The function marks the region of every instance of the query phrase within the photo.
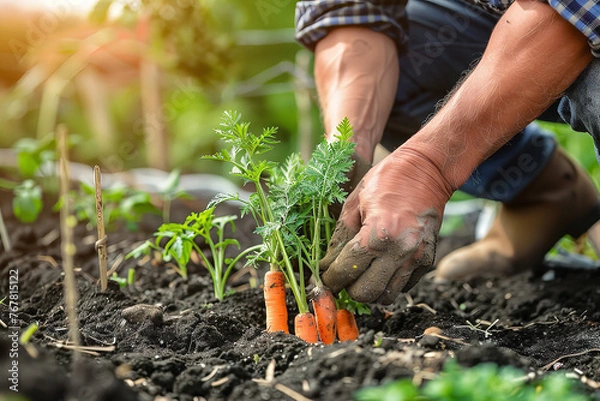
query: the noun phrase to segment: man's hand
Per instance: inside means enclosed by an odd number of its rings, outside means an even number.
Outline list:
[[[422,151],[407,144],[382,161],[367,174],[356,189],[349,197],[343,209],[326,256],[321,262],[321,266],[325,271],[322,277],[326,285],[336,292],[346,287],[351,297],[358,301],[369,302],[391,303],[402,290],[415,284],[432,265],[434,258],[438,231],[441,223],[444,205],[453,191],[434,162],[424,155]]]
[[[358,301],[391,303],[401,290],[409,288],[433,262],[436,238],[441,221],[444,205],[454,189],[460,187],[481,162],[543,112],[577,77],[592,59],[585,36],[547,4],[536,0],[516,0],[499,21],[479,64],[434,117],[415,135],[367,174],[346,202],[327,254],[322,262],[324,282],[335,291],[345,288]],[[342,89],[351,88],[352,79],[332,79],[344,75],[344,66],[365,64],[359,61],[353,65],[341,57],[326,58],[321,57],[323,71],[319,93],[328,100],[322,103],[330,121],[338,121],[346,114],[353,124],[364,119],[349,117],[353,114],[340,105],[352,104],[355,111],[365,110],[379,124],[390,110],[382,107],[368,108],[374,104],[370,97],[360,99],[350,96],[335,96],[335,92],[346,93]],[[368,146],[364,146],[357,140],[357,150],[365,157],[379,140],[382,129],[375,129],[365,136]],[[337,37],[333,33],[324,39],[323,56],[330,50],[335,55]],[[353,51],[356,60],[370,60],[359,51]],[[398,71],[395,65],[391,77],[397,78]],[[391,99],[387,95],[385,105],[391,107]],[[340,110],[344,114],[337,116],[332,110]],[[354,40],[353,45],[363,45],[360,41]]]

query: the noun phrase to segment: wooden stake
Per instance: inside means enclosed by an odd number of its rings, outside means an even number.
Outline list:
[[[98,254],[101,288],[101,292],[106,291],[108,278],[107,277],[107,261],[108,257],[106,243],[107,245],[107,237],[105,231],[103,216],[103,204],[101,182],[101,171],[99,166],[95,165],[94,169],[95,181],[95,190],[96,208],[97,226],[98,240],[96,243],[96,249]]]
[[[2,213],[0,208],[0,236],[4,248],[7,252],[11,250],[11,244],[5,224],[3,218]]]
[[[76,309],[78,300],[78,292],[75,279],[73,257],[75,253],[75,246],[73,242],[73,228],[76,223],[76,219],[71,213],[71,203],[68,196],[70,180],[68,166],[67,135],[67,128],[63,125],[59,125],[56,130],[59,161],[59,168],[60,194],[62,201],[60,213],[61,243],[61,251],[65,276],[64,286],[65,292],[65,301],[69,330],[69,336],[71,341],[75,347],[79,347],[80,343],[78,318]],[[73,362],[77,362],[80,356],[79,348],[75,348]]]

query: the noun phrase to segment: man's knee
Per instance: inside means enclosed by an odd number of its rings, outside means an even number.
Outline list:
[[[559,114],[575,131],[586,132],[593,136],[596,144],[600,144],[600,113],[597,112],[600,110],[600,59],[595,59],[590,64],[580,75],[574,83],[567,90],[559,105]]]

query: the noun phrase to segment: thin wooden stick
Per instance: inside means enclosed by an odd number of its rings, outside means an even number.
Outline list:
[[[12,249],[10,240],[3,218],[1,208],[0,210],[0,235],[5,251],[9,251]]]
[[[545,371],[546,370],[550,369],[554,364],[562,360],[563,359],[584,355],[588,353],[595,352],[600,352],[600,348],[593,348],[581,352],[570,354],[564,355],[541,367],[540,369]]]
[[[107,250],[107,236],[105,232],[103,213],[103,204],[101,182],[101,171],[99,166],[95,165],[94,169],[95,181],[95,189],[96,209],[97,225],[98,239],[95,245],[98,255],[100,280],[101,284],[101,292],[106,291],[108,279],[107,276],[107,261],[108,257]]]
[[[286,395],[296,401],[311,401],[311,399],[306,397],[292,389],[280,383],[276,383],[278,384],[275,384],[274,388]]]
[[[78,300],[78,291],[76,285],[73,258],[76,249],[73,240],[73,233],[72,229],[76,222],[75,218],[71,213],[70,200],[68,196],[69,186],[70,181],[69,177],[68,162],[67,139],[67,128],[63,125],[59,125],[56,130],[60,172],[59,170],[60,192],[62,203],[60,214],[61,242],[61,251],[65,276],[64,284],[66,309],[69,328],[69,336],[74,347],[75,345],[73,361],[75,363],[79,360],[80,354],[79,349],[80,343],[78,318],[76,308]]]

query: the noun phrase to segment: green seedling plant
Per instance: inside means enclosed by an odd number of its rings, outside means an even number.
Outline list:
[[[160,215],[161,213],[157,207],[153,205],[151,195],[147,192],[131,188],[124,185],[117,185],[102,190],[104,210],[104,222],[106,227],[113,227],[118,222],[124,222],[128,230],[135,231],[138,229],[138,223],[146,213]],[[87,184],[81,183],[78,191],[72,191],[71,194],[73,201],[74,214],[79,222],[84,222],[88,225],[90,229],[96,226],[95,188]]]
[[[19,340],[20,344],[24,345],[29,344],[30,341],[33,336],[37,331],[39,327],[39,323],[35,322],[29,325],[22,333],[19,338]]]
[[[205,159],[221,161],[232,165],[230,175],[242,179],[244,185],[251,184],[256,188],[247,201],[239,198],[239,194],[219,194],[208,207],[213,207],[223,202],[231,200],[238,201],[243,204],[242,215],[252,214],[259,227],[259,232],[264,240],[258,259],[276,265],[281,263],[291,268],[291,260],[285,252],[283,239],[279,231],[283,219],[276,214],[263,186],[267,177],[271,176],[278,164],[260,158],[260,156],[272,150],[277,141],[274,136],[277,131],[275,127],[265,128],[260,135],[254,135],[249,132],[250,123],[240,123],[240,115],[235,112],[225,112],[221,125],[223,129],[216,130],[221,139],[229,148],[225,148],[213,155],[204,157]]]
[[[13,213],[22,223],[31,223],[36,221],[43,208],[42,189],[40,185],[36,184],[34,180],[30,179],[27,179],[13,188]]]
[[[371,310],[368,305],[354,300],[350,296],[344,288],[343,290],[338,293],[336,300],[336,305],[338,310],[348,310],[354,314],[359,315],[371,315]]]
[[[56,144],[53,136],[47,136],[41,139],[24,138],[16,142],[13,147],[17,153],[17,163],[20,174],[25,178],[33,178],[43,165],[57,161],[56,152]]]
[[[265,277],[265,302],[267,306],[267,330],[288,332],[285,305],[285,290],[280,290],[284,280],[274,280],[275,275],[283,275],[295,298],[299,314],[296,318],[296,334],[310,342],[315,338],[307,339],[298,333],[298,318],[310,312],[305,284],[306,273],[311,272],[315,282],[312,304],[319,322],[319,311],[327,309],[321,320],[329,319],[336,310],[332,295],[329,308],[322,308],[314,299],[327,298],[320,295],[326,291],[320,278],[318,264],[331,237],[335,222],[329,210],[334,203],[342,203],[347,195],[340,186],[348,180],[347,175],[353,164],[354,144],[350,142],[353,132],[347,118],[337,128],[338,134],[334,142],[324,141],[318,145],[307,163],[297,154],[291,154],[283,164],[265,160],[265,156],[277,142],[274,138],[277,128],[265,128],[257,135],[251,134],[248,122],[240,122],[241,116],[234,112],[225,112],[221,130],[217,131],[226,147],[219,152],[205,158],[225,162],[232,166],[230,174],[256,189],[247,200],[240,199],[239,194],[221,194],[211,203],[211,207],[228,200],[235,200],[242,204],[242,215],[251,214],[257,223],[256,231],[263,239],[259,250],[250,257],[253,262],[265,261],[270,265],[270,270]],[[335,335],[335,324],[329,324],[329,331],[333,330]],[[278,311],[270,314],[270,309]]]
[[[492,364],[482,364],[468,369],[460,367],[453,359],[446,363],[442,372],[439,376],[428,382],[421,388],[417,387],[408,379],[399,380],[379,387],[371,387],[360,390],[355,395],[356,401],[476,401],[480,400],[493,401],[584,401],[589,399],[574,388],[573,381],[558,373],[550,374],[530,383],[526,381],[526,376],[522,371],[510,366],[502,367]]]
[[[302,275],[306,266],[312,275],[315,286],[310,294],[315,315],[319,338],[326,344],[334,342],[337,334],[348,330],[349,323],[355,324],[353,314],[350,322],[339,320],[337,310],[344,309],[351,305],[358,306],[346,293],[340,294],[340,302],[336,302],[330,290],[325,287],[320,277],[319,263],[330,241],[335,222],[329,209],[333,204],[343,204],[347,195],[342,186],[348,180],[347,176],[353,165],[352,155],[355,146],[350,140],[353,134],[352,127],[346,118],[337,127],[336,140],[332,142],[322,141],[313,152],[308,162],[303,163],[299,155],[292,155],[282,169],[282,179],[274,178],[274,196],[276,204],[283,202],[283,206],[288,209],[287,220],[284,225],[286,245],[291,253],[295,254]],[[296,198],[291,201],[288,192],[297,193]],[[278,188],[278,181],[284,182],[283,188]],[[351,335],[353,340],[359,334],[355,328],[356,333]],[[300,281],[304,283],[303,276]]]
[[[50,136],[38,140],[29,138],[25,138],[17,141],[13,147],[17,154],[17,165],[19,178],[23,181],[16,181],[4,179],[0,179],[0,187],[13,192],[13,213],[22,223],[31,223],[36,221],[43,208],[42,188],[42,184],[49,186],[56,192],[56,181],[47,179],[41,180],[36,175],[45,164],[56,161],[55,140]]]
[[[109,279],[112,281],[116,282],[119,286],[119,288],[123,289],[129,286],[133,286],[135,282],[135,269],[131,268],[128,271],[127,278],[121,277],[120,277],[115,271]]]
[[[253,264],[262,261],[267,262],[270,266],[270,271],[283,274],[291,289],[301,313],[308,312],[308,306],[305,295],[301,285],[295,276],[292,259],[288,252],[282,231],[287,219],[287,211],[285,206],[276,211],[272,196],[268,196],[264,186],[269,187],[269,179],[277,167],[276,163],[262,159],[263,155],[271,150],[277,142],[274,135],[277,131],[276,127],[264,128],[260,134],[254,135],[249,130],[250,123],[240,122],[241,114],[234,112],[225,112],[221,125],[222,129],[216,130],[220,137],[227,147],[213,155],[204,158],[225,162],[232,166],[230,174],[241,179],[244,185],[251,184],[255,189],[247,201],[240,199],[239,194],[223,194],[215,199],[208,207],[213,207],[224,201],[234,200],[242,203],[242,215],[251,214],[257,225],[257,231],[261,236],[263,240],[258,251],[250,257]],[[287,332],[287,314],[279,319],[286,322],[276,328]],[[283,293],[283,302],[285,302],[285,293],[279,290],[279,301]],[[266,289],[275,288],[269,284],[265,284]]]
[[[37,358],[38,354],[36,349],[30,342],[33,337],[38,330],[39,326],[38,322],[33,322],[22,332],[19,338],[19,343],[25,350],[28,354],[34,358]]]
[[[199,255],[208,271],[213,282],[214,296],[221,301],[226,295],[226,286],[228,278],[240,260],[248,254],[257,250],[259,246],[250,247],[242,251],[234,258],[226,258],[226,249],[231,246],[240,249],[240,243],[236,239],[225,238],[225,232],[228,225],[234,232],[236,216],[215,216],[213,206],[199,213],[191,213],[186,219],[184,223],[165,223],[160,226],[155,234],[155,240],[146,242],[131,252],[127,257],[133,256],[138,257],[143,254],[149,254],[154,250],[160,251],[164,261],[174,261],[178,267],[178,273],[187,280],[188,274],[188,267],[193,251]],[[209,249],[211,258],[207,257],[197,243],[196,238],[202,239]]]

